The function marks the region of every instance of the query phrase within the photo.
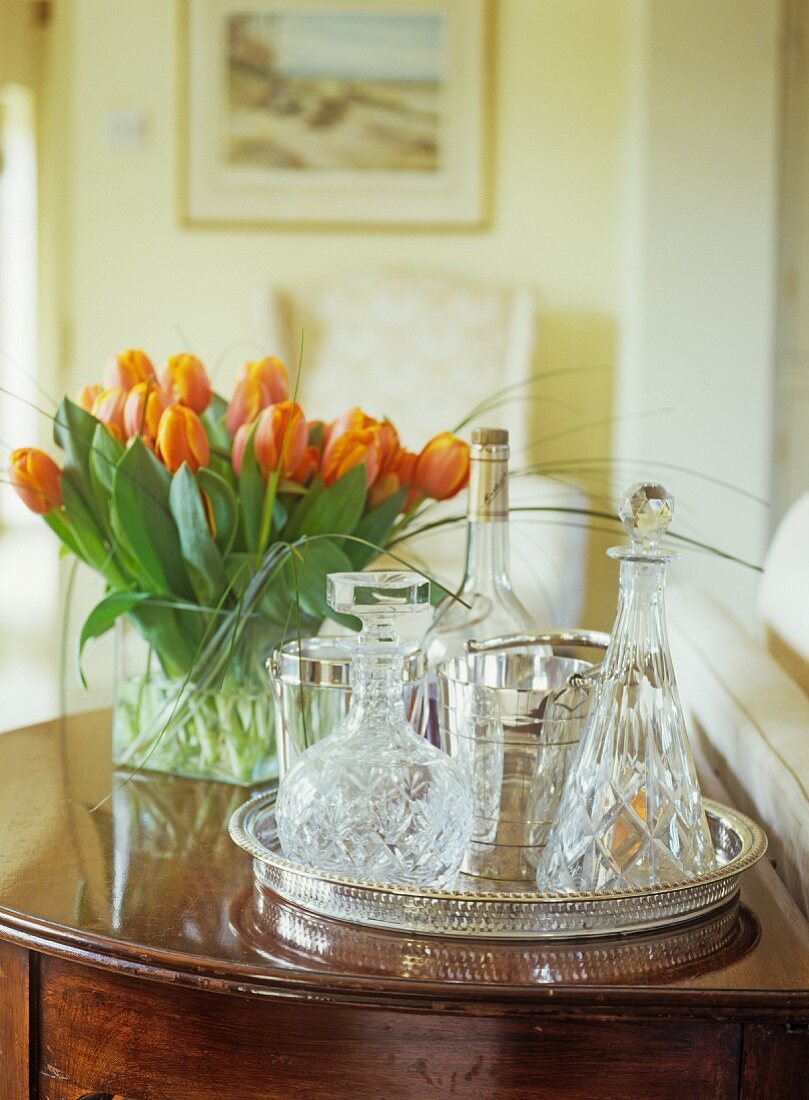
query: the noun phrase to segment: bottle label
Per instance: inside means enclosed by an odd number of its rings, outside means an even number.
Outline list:
[[[476,456],[473,451],[470,472],[468,515],[469,521],[478,521],[507,520],[509,513],[508,484],[508,461],[501,458],[490,458],[484,455]]]

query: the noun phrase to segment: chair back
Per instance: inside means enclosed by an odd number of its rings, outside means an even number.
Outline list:
[[[366,271],[296,292],[276,290],[271,295],[273,338],[290,366],[297,362],[302,332],[304,339],[300,400],[309,414],[330,420],[355,404],[374,416],[389,416],[399,429],[403,444],[416,451],[434,434],[453,427],[480,402],[500,390],[525,380],[531,374],[534,343],[534,306],[530,292],[443,274],[386,269]],[[514,453],[528,443],[528,403],[517,401],[482,415],[475,421],[510,428]]]

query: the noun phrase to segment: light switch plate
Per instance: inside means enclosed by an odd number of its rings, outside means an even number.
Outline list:
[[[147,114],[144,110],[135,108],[108,110],[105,115],[104,124],[104,137],[106,148],[113,150],[133,150],[141,148],[145,144],[147,131]]]

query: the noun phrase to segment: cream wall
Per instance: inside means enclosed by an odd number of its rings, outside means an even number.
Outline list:
[[[576,344],[574,358],[590,359],[586,339],[558,334],[575,330],[575,315],[611,316],[616,304],[617,223],[625,94],[626,8],[625,0],[502,1],[499,6],[495,91],[496,135],[492,156],[496,209],[491,230],[473,233],[281,232],[219,231],[181,228],[176,217],[177,25],[175,4],[162,0],[67,0],[56,7],[56,19],[68,25],[66,40],[71,57],[70,118],[66,146],[71,201],[68,262],[63,274],[65,320],[72,334],[68,358],[70,386],[91,379],[111,350],[135,343],[161,357],[185,343],[211,362],[235,341],[255,339],[261,332],[256,313],[256,295],[271,279],[285,285],[328,278],[333,273],[385,262],[460,271],[534,286],[552,323],[549,337],[558,344]],[[119,152],[104,147],[104,119],[110,108],[138,108],[148,112],[149,134],[143,149]],[[603,337],[596,335],[595,354],[603,355]]]
[[[554,464],[570,458],[593,458],[589,483],[610,510],[616,489],[642,472],[664,473],[650,459],[696,466],[754,491],[766,490],[769,455],[770,312],[776,153],[777,0],[499,0],[495,82],[494,215],[490,229],[471,233],[260,232],[183,229],[176,216],[177,7],[169,0],[64,0],[53,6],[44,89],[43,210],[51,225],[42,273],[48,302],[42,374],[69,391],[95,378],[110,351],[137,343],[159,357],[186,346],[229,373],[264,331],[255,303],[270,281],[292,286],[378,263],[409,264],[528,284],[540,299],[538,368],[603,366],[602,373],[562,379],[546,389],[536,457]],[[705,483],[677,477],[673,485],[683,500],[679,524],[756,557],[767,533],[766,513],[711,495]],[[608,626],[615,606],[615,569],[602,555],[613,535],[592,538],[590,600],[584,616],[588,626]],[[131,152],[107,149],[103,129],[109,109],[145,110],[149,126],[144,146]],[[717,583],[731,603],[752,589],[752,579],[721,566]],[[615,473],[608,462],[615,450],[628,463]],[[620,375],[612,373],[620,343]]]
[[[623,417],[616,432],[616,456],[643,457],[661,472],[680,500],[677,529],[748,559],[761,562],[770,531],[770,509],[724,487],[662,464],[691,468],[767,500],[772,462],[778,182],[780,4],[773,0],[678,0],[676,4],[636,0],[631,9],[630,103],[623,230],[621,321],[622,338],[617,401]],[[708,588],[748,618],[752,617],[757,577],[751,571],[688,554],[676,573]]]

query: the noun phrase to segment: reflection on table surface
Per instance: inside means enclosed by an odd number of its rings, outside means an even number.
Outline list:
[[[360,927],[319,917],[279,899],[259,884],[252,891],[236,897],[230,914],[233,933],[260,954],[278,961],[303,962],[309,967],[438,982],[465,982],[522,985],[558,983],[618,984],[663,983],[726,966],[742,958],[757,942],[760,930],[756,917],[736,900],[709,917],[664,931],[575,941],[498,941],[412,935]]]
[[[797,961],[808,956],[805,924],[788,914],[788,900],[769,867],[762,864],[743,876],[742,899],[701,920],[656,932],[574,942],[504,941],[440,938],[366,929],[313,916],[254,886],[250,858],[229,839],[226,823],[234,810],[254,793],[244,788],[142,772],[113,771],[110,761],[110,718],[102,712],[0,735],[0,931],[36,925],[58,950],[93,950],[107,966],[122,958],[151,961],[196,982],[213,974],[254,985],[325,983],[328,974],[334,987],[383,989],[406,978],[413,990],[480,986],[541,991],[551,986],[614,985],[727,990],[802,990],[808,977]]]

